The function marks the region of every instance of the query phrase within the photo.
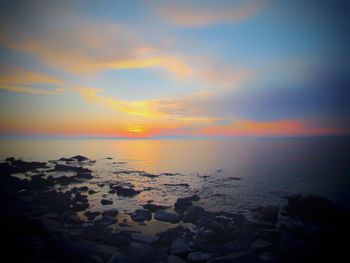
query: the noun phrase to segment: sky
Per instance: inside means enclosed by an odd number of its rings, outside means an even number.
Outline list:
[[[82,136],[127,138],[277,136],[305,136],[350,135],[350,40],[350,8],[346,1],[334,0],[263,0],[251,1],[207,0],[71,1],[10,0],[0,2],[0,135],[28,136]]]

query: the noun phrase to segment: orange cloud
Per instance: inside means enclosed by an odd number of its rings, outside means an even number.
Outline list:
[[[14,67],[7,67],[2,65],[0,68],[2,75],[0,75],[0,89],[16,92],[34,94],[42,94],[49,95],[61,93],[66,89],[56,86],[61,85],[65,82],[63,80],[55,77],[40,73],[36,72],[28,71],[18,68]],[[34,87],[39,84],[46,84],[56,87],[52,89],[47,89]]]

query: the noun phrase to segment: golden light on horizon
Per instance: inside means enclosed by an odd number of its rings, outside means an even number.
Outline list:
[[[145,127],[141,126],[131,126],[127,128],[127,131],[133,133],[143,134],[148,130]]]

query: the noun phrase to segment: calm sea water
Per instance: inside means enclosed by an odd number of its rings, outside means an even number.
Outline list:
[[[285,202],[284,196],[296,193],[322,195],[344,205],[349,205],[350,195],[350,163],[348,155],[350,143],[349,138],[267,138],[259,139],[205,140],[17,140],[0,140],[0,160],[10,156],[20,157],[26,160],[37,160],[46,161],[80,154],[97,161],[93,168],[95,179],[91,181],[89,187],[101,191],[101,195],[106,194],[103,190],[97,188],[96,183],[101,181],[109,183],[115,181],[129,183],[142,190],[141,194],[131,199],[114,198],[118,205],[127,210],[135,209],[135,205],[141,205],[152,199],[156,203],[172,205],[176,198],[196,193],[201,196],[200,204],[211,210],[245,211],[258,205],[281,204]],[[172,176],[162,176],[151,178],[134,174],[119,174],[114,172],[121,170],[140,170],[152,173],[180,173]],[[97,201],[96,207],[100,205]]]

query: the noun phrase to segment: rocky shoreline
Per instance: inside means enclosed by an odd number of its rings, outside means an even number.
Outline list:
[[[1,228],[4,239],[3,254],[13,262],[73,262],[142,263],[165,262],[169,263],[196,262],[224,263],[229,262],[337,262],[348,256],[347,247],[350,230],[350,213],[322,197],[297,195],[287,197],[288,203],[285,207],[271,206],[257,207],[253,212],[255,218],[251,219],[240,213],[214,212],[207,211],[195,203],[201,198],[195,195],[178,198],[172,207],[149,202],[127,215],[128,219],[119,218],[122,211],[108,197],[101,197],[100,204],[110,208],[102,211],[90,211],[88,197],[99,192],[86,186],[76,187],[69,186],[93,179],[92,171],[87,167],[95,162],[81,155],[47,162],[30,162],[10,157],[0,163],[1,212]],[[131,184],[105,183],[99,187],[108,187],[110,194],[132,199],[140,193],[141,189],[135,189]],[[124,229],[130,221],[148,227],[150,220],[169,224],[168,229],[152,234],[145,234],[136,230]],[[168,173],[158,175],[137,171],[142,176],[154,178],[173,175]],[[67,173],[59,177],[51,176],[49,171]],[[64,192],[54,188],[58,185],[68,187]],[[15,174],[25,174],[27,178],[20,178]],[[128,171],[119,171],[119,173],[128,173]]]

